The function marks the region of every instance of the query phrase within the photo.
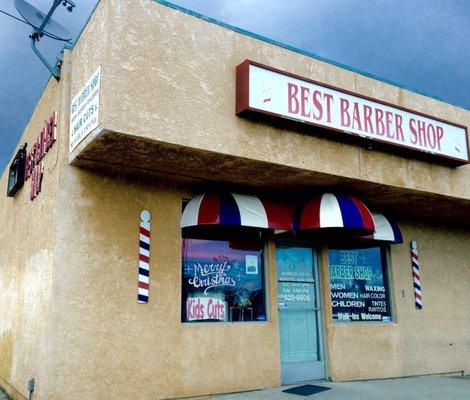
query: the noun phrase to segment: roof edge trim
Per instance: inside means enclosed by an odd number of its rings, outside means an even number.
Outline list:
[[[98,6],[101,2],[101,0],[97,0],[95,5],[91,11],[88,17],[84,23],[81,29],[76,38],[71,45],[66,43],[63,48],[70,50],[74,50],[73,49],[81,37],[85,30],[88,24],[95,12]]]

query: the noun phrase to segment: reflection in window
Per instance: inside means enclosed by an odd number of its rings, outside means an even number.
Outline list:
[[[182,248],[182,263],[183,267],[182,280],[182,293],[183,297],[182,312],[182,322],[188,322],[221,322],[262,321],[266,320],[263,255],[262,244],[244,243],[240,241],[212,240],[184,238]]]

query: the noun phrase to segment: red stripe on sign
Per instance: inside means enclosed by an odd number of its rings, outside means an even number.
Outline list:
[[[417,274],[414,272],[413,271],[413,275],[416,279],[420,280],[420,278],[419,274]]]
[[[144,235],[145,236],[150,237],[150,231],[144,228],[145,227],[140,227],[140,234]]]
[[[417,293],[415,293],[415,298],[420,299],[418,300],[422,300],[421,295],[420,295]]]
[[[138,283],[138,287],[144,289],[149,289],[149,284],[144,282],[139,281]]]
[[[214,224],[220,224],[220,200],[218,195],[212,194],[205,194],[203,198],[199,208],[198,219],[198,225],[209,224],[213,225]]]
[[[417,264],[418,262],[418,255],[413,253],[412,254],[412,260],[416,261]]]
[[[139,254],[139,260],[141,261],[145,261],[143,262],[149,263],[149,257],[142,254]]]

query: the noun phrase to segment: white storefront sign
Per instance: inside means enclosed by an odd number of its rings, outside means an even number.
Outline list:
[[[237,114],[248,112],[262,113],[330,129],[365,139],[369,139],[409,151],[414,150],[446,158],[451,162],[457,164],[465,164],[469,161],[467,134],[465,127],[439,120],[432,117],[386,104],[348,93],[302,78],[266,67],[246,60],[237,68]]]
[[[99,108],[99,94],[100,88],[101,66],[99,66],[95,72],[88,80],[78,93],[72,99],[70,111],[70,144],[69,151],[72,152],[83,139],[98,126]]]

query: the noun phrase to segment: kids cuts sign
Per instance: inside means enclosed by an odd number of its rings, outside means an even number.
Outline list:
[[[373,140],[385,145],[428,154],[445,159],[456,165],[469,163],[467,131],[465,127],[445,122],[434,118],[338,90],[311,80],[273,69],[247,60],[237,67],[237,115],[248,112],[266,114],[331,129],[354,137]]]
[[[189,322],[197,320],[218,320],[223,321],[227,313],[226,310],[226,303],[216,298],[200,297],[194,298],[188,298],[186,302],[186,307],[187,313],[186,317]]]

